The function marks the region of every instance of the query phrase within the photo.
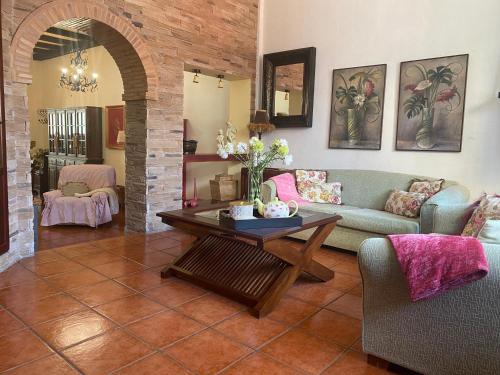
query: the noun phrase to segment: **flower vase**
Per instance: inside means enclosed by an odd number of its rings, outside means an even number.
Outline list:
[[[356,145],[360,142],[361,138],[361,130],[359,118],[357,111],[354,109],[347,109],[347,133],[348,143],[351,145]]]
[[[258,170],[249,170],[248,173],[248,201],[250,202],[254,202],[256,198],[261,198],[261,186],[263,182],[263,175],[262,171]]]
[[[417,146],[421,149],[430,149],[435,146],[434,135],[434,130],[433,126],[434,120],[434,108],[431,109],[426,107],[422,109],[422,124],[416,135],[416,142]]]

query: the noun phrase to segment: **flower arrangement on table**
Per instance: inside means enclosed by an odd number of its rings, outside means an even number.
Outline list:
[[[220,129],[217,136],[217,153],[221,158],[227,159],[231,154],[244,165],[248,170],[248,201],[253,202],[256,198],[260,198],[260,189],[262,182],[263,170],[276,161],[282,161],[285,165],[289,165],[293,161],[293,157],[289,152],[288,142],[284,139],[275,139],[271,145],[266,149],[264,143],[256,137],[251,137],[248,143],[242,142],[238,142],[235,146],[234,142],[236,137],[236,130],[230,122],[227,122],[226,132]]]

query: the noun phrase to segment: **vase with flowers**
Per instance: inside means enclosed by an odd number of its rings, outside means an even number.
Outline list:
[[[427,68],[419,63],[415,63],[408,68],[405,73],[409,77],[415,76],[416,81],[405,86],[405,90],[410,91],[411,95],[404,103],[404,110],[408,119],[411,119],[421,115],[420,126],[416,134],[415,139],[417,147],[425,150],[434,148],[436,146],[434,130],[434,117],[437,106],[441,105],[441,109],[446,113],[450,113],[460,106],[462,98],[458,91],[457,86],[452,84],[463,70],[462,64],[454,62],[446,65],[440,65],[434,68]]]
[[[251,137],[247,143],[243,142],[239,142],[235,145],[236,130],[230,122],[226,122],[226,131],[220,129],[217,138],[217,153],[221,158],[227,159],[231,154],[248,169],[248,201],[253,202],[256,198],[260,198],[260,191],[263,180],[263,170],[276,161],[282,161],[285,165],[289,165],[293,161],[293,157],[289,152],[288,142],[284,139],[275,139],[267,149],[262,141],[256,137]]]
[[[376,91],[378,82],[382,81],[383,75],[381,70],[376,67],[369,67],[368,69],[360,71],[351,75],[347,80],[342,73],[340,76],[342,83],[336,88],[335,95],[334,109],[339,118],[345,121],[347,141],[351,145],[357,145],[362,141],[364,126],[368,123],[373,123],[378,119],[381,113],[380,99]]]

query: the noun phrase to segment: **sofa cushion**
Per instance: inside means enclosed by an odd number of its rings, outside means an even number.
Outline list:
[[[386,203],[385,207],[385,211],[390,212],[397,215],[414,218],[419,216],[421,207],[422,205],[429,196],[425,193],[398,191],[394,190],[390,195]]]
[[[470,236],[477,237],[480,231],[484,224],[488,220],[500,220],[500,195],[486,195],[481,201],[478,207],[474,211],[474,212],[465,226],[462,233],[463,236]]]
[[[83,182],[67,182],[61,189],[63,196],[68,197],[74,197],[76,193],[80,194],[84,194],[90,192],[89,188],[87,184]]]
[[[410,185],[412,180],[417,178],[419,179],[434,180],[434,178],[399,173],[365,170],[332,169],[327,171],[328,182],[340,182],[343,188],[342,193],[342,202],[348,205],[364,208],[369,208],[379,210],[384,210],[386,201],[389,195],[392,190],[407,190]],[[455,184],[455,182],[446,180],[442,185],[442,189]]]
[[[441,179],[430,181],[428,180],[414,179],[409,189],[409,192],[413,192],[424,193],[429,197],[430,197],[436,194],[440,191],[443,184],[445,180]]]
[[[342,219],[338,222],[338,226],[374,233],[383,234],[395,234],[418,233],[420,232],[419,218],[409,218],[393,214],[388,212],[370,209],[364,209],[352,206],[344,205],[322,204],[312,203],[302,208],[305,210],[314,211],[342,215]]]
[[[339,223],[341,226],[373,233],[386,234],[395,234],[418,233],[420,232],[419,218],[410,218],[393,214],[388,212],[370,209],[360,209],[358,210],[348,211],[344,213],[343,218]]]
[[[478,240],[482,242],[496,244],[500,244],[500,220],[487,220],[483,226],[478,235]]]

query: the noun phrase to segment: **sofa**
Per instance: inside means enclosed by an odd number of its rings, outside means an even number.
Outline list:
[[[389,234],[420,233],[439,233],[447,226],[446,209],[453,209],[454,205],[468,202],[469,196],[469,190],[464,186],[452,181],[445,181],[440,192],[433,196],[424,203],[421,209],[420,218],[409,218],[397,215],[384,211],[385,203],[392,189],[408,190],[413,179],[437,179],[433,178],[407,174],[366,170],[333,169],[327,171],[327,182],[342,182],[342,205],[311,203],[303,208],[307,210],[337,214],[342,216],[335,229],[325,242],[326,245],[357,252],[361,243],[368,238],[383,237]],[[262,184],[262,196],[265,203],[276,196],[276,186],[271,179]],[[312,230],[308,230],[297,233],[293,237],[304,240],[310,237]],[[442,206],[447,208],[439,211],[440,215],[436,217],[436,209]]]
[[[374,238],[361,243],[358,259],[363,282],[363,351],[374,356],[424,374],[456,375],[467,374],[500,374],[500,245],[483,243],[490,268],[489,274],[483,279],[445,293],[432,299],[415,302],[410,301],[407,284],[396,258],[394,250],[389,240]],[[435,215],[444,215],[448,218],[447,227],[443,229],[445,234],[459,234],[463,225],[462,218],[467,205],[448,207],[438,207]]]

